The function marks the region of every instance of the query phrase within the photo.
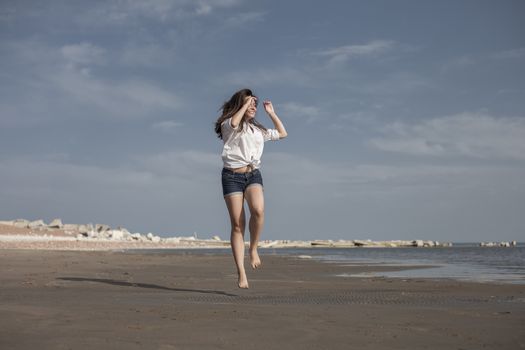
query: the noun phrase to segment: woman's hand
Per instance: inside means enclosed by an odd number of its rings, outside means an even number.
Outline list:
[[[243,117],[251,106],[256,106],[257,97],[253,96],[246,96],[244,100],[244,104],[243,105],[232,117],[230,122],[232,127],[236,129],[239,124],[240,124]]]
[[[265,111],[270,115],[275,113],[272,103],[270,100],[265,100],[263,103]]]
[[[253,104],[254,105],[256,105],[257,98],[254,96],[246,96],[244,100],[244,106],[249,107]]]
[[[277,115],[276,114],[274,110],[272,102],[270,100],[266,100],[263,102],[264,108],[265,110],[272,121],[279,134],[280,139],[284,138],[288,135],[284,126]]]

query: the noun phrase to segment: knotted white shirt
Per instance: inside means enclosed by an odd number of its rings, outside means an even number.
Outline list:
[[[279,133],[277,129],[268,129],[265,131],[258,128],[254,125],[245,122],[242,131],[239,124],[235,129],[231,124],[231,118],[227,118],[221,125],[222,136],[224,144],[222,153],[223,167],[232,169],[244,167],[251,164],[256,169],[260,168],[262,155],[264,146],[264,142],[272,140],[272,141],[279,140]]]

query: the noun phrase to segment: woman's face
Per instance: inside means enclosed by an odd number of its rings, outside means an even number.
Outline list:
[[[245,116],[245,118],[247,121],[252,119],[255,117],[257,109],[257,104],[256,100],[252,100],[252,102],[246,111]]]

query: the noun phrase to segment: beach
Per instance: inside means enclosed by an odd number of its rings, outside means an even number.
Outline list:
[[[384,269],[400,269],[409,267],[350,265],[318,262],[306,257],[275,256],[262,249],[263,268],[256,271],[247,271],[251,289],[241,290],[236,287],[236,275],[231,255],[223,250],[205,253],[195,250],[165,251],[89,251],[2,249],[0,253],[0,349],[274,349],[525,349],[525,285],[461,282],[447,279],[387,278],[369,277],[343,278],[336,275],[356,274]]]

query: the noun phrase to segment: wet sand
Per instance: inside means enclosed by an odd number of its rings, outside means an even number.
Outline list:
[[[294,349],[525,349],[525,285],[517,285],[461,282],[446,280],[367,278],[343,278],[334,276],[341,273],[351,274],[384,269],[380,267],[342,266],[302,259],[271,256],[269,251],[262,250],[263,267],[259,271],[247,271],[251,289],[245,290],[236,289],[236,277],[232,257],[222,252],[206,255],[194,252],[161,253],[94,251],[0,250],[0,349]]]

